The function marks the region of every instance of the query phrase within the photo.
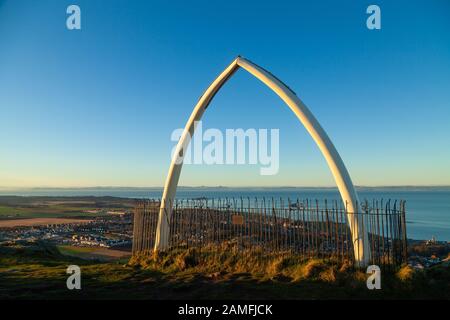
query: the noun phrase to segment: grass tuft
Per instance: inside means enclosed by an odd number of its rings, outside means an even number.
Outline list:
[[[397,273],[396,275],[398,279],[399,279],[403,282],[407,282],[412,280],[414,276],[414,269],[409,266],[403,266]]]

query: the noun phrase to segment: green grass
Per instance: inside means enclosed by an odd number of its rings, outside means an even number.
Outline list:
[[[60,205],[38,206],[22,207],[8,206],[0,206],[0,219],[7,219],[30,218],[55,218],[84,217],[92,217],[97,216],[108,215],[100,213],[95,214],[84,212],[83,211],[91,210],[95,208],[89,207],[76,207]]]
[[[26,212],[23,208],[12,207],[8,206],[0,206],[0,215],[11,215],[22,214]]]
[[[59,245],[57,248],[59,252],[63,255],[68,256],[84,259],[102,261],[111,261],[119,259],[114,256],[107,255],[102,252],[99,252],[99,247],[83,247],[63,245]]]
[[[437,266],[422,272],[414,272],[405,268],[382,274],[382,290],[368,290],[365,285],[366,277],[364,272],[356,270],[345,264],[339,264],[319,259],[300,260],[290,257],[268,257],[258,265],[254,264],[256,257],[248,254],[246,259],[232,252],[216,252],[212,255],[206,251],[200,252],[193,250],[174,250],[167,254],[160,254],[154,258],[142,257],[128,263],[122,260],[104,263],[66,256],[54,247],[42,243],[38,243],[24,247],[16,246],[0,247],[0,299],[363,299],[402,299],[431,298],[450,299],[450,271],[448,266]],[[67,278],[66,267],[72,264],[80,265],[82,273],[82,291],[67,290],[65,282]]]
[[[89,258],[95,250],[99,249],[98,248],[92,247],[85,247],[65,246],[57,246],[58,251],[63,255],[76,256],[76,257],[85,258]]]

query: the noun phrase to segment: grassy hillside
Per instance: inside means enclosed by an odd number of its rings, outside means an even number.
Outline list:
[[[258,267],[251,263],[243,263],[241,258],[232,254],[216,254],[208,259],[200,261],[201,253],[193,251],[174,251],[169,254],[159,256],[155,259],[140,259],[129,264],[124,259],[106,263],[62,255],[56,248],[42,244],[35,244],[24,246],[0,246],[0,299],[337,299],[387,299],[398,298],[403,299],[416,298],[435,299],[450,298],[450,271],[448,266],[437,266],[422,272],[414,272],[408,268],[382,273],[382,290],[370,291],[365,287],[366,273],[355,270],[344,264],[337,264],[317,259],[312,259],[299,263],[287,257],[269,258]],[[80,265],[82,272],[82,289],[78,291],[66,289],[66,267],[72,264]],[[249,261],[254,258],[248,256]]]

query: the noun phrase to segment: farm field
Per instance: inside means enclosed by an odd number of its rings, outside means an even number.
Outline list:
[[[10,196],[0,196],[0,220],[22,219],[29,218],[85,218],[103,216],[108,215],[107,210],[124,210],[133,208],[135,199],[108,197],[32,197]]]

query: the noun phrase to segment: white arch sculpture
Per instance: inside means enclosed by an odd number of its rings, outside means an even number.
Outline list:
[[[316,143],[325,158],[335,180],[343,202],[347,207],[347,218],[351,232],[355,259],[359,266],[365,266],[369,263],[370,249],[367,231],[365,231],[363,219],[353,212],[358,212],[358,197],[348,172],[342,160],[330,139],[311,112],[296,95],[291,89],[269,72],[246,59],[238,56],[212,83],[198,101],[188,121],[176,147],[165,183],[158,219],[154,251],[163,251],[169,247],[169,227],[172,210],[172,204],[175,197],[182,166],[182,159],[188,146],[195,129],[194,123],[200,120],[204,112],[217,92],[234,73],[241,67],[261,81],[271,89],[286,103],[306,129]]]

